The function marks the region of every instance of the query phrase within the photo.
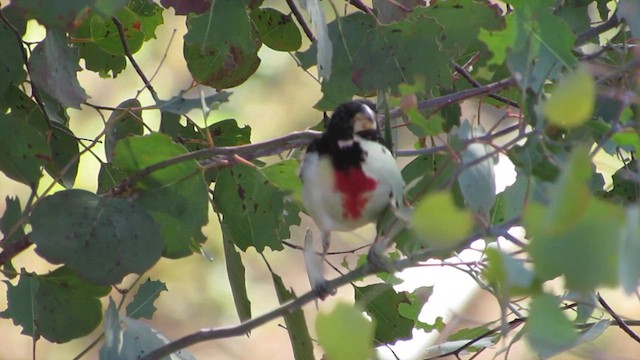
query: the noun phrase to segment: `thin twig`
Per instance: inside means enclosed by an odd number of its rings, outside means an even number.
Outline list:
[[[337,255],[350,254],[354,254],[358,251],[369,247],[371,246],[369,243],[368,245],[364,245],[353,249],[342,251],[327,252],[326,255]],[[285,240],[282,240],[282,243],[287,246],[293,249],[297,250],[304,251],[304,247],[297,245]],[[317,255],[322,255],[322,252],[316,252]]]
[[[304,32],[307,37],[311,42],[315,42],[316,40],[310,28],[306,22],[303,16],[297,7],[293,0],[286,0],[288,5],[292,12],[294,16],[302,28]]]
[[[455,63],[453,63],[455,70],[471,84],[475,87],[478,88],[482,86],[478,81],[473,78],[465,68]],[[489,94],[488,96],[494,99],[514,107],[519,108],[519,104],[515,101],[500,95],[496,94]]]
[[[602,297],[599,293],[597,296],[598,301],[603,307],[614,319],[619,327],[626,333],[634,340],[640,344],[640,337],[634,332],[629,327],[620,317],[608,304]]]
[[[124,51],[125,55],[131,63],[137,73],[142,80],[145,86],[149,91],[151,95],[155,102],[159,102],[159,98],[155,90],[142,70],[134,59],[127,40],[126,35],[124,28],[122,24],[116,17],[110,18],[117,28]]]

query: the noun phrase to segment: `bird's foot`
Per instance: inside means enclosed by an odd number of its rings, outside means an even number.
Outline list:
[[[330,288],[329,289],[328,284],[326,280],[322,279],[323,280],[315,281],[312,285],[312,289],[313,291],[319,299],[324,301],[327,297],[332,296],[336,294],[336,289]]]
[[[392,262],[389,257],[384,254],[384,248],[378,243],[374,243],[370,249],[367,255],[367,260],[369,264],[374,270],[379,271],[383,271],[388,273],[393,274],[396,270]]]

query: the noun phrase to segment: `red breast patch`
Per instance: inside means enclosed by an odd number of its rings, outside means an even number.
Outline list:
[[[339,192],[343,194],[342,199],[343,214],[342,215],[344,219],[352,218],[357,219],[361,217],[363,209],[369,200],[365,195],[366,193],[374,190],[377,184],[376,180],[369,177],[363,172],[361,168],[351,167],[344,171],[336,171],[335,176],[335,187]]]

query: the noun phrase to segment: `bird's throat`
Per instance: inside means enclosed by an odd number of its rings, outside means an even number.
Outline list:
[[[342,194],[342,203],[343,213],[342,215],[344,219],[351,219],[355,220],[361,218],[363,210],[369,200],[368,192],[369,193],[376,189],[377,181],[369,177],[358,167],[350,167],[344,170],[335,171],[335,189]]]

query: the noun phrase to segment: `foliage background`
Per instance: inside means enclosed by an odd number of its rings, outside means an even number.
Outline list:
[[[311,109],[321,95],[318,84],[300,69],[287,53],[278,53],[263,46],[259,54],[263,60],[256,74],[250,77],[249,81],[234,89],[232,100],[213,112],[209,122],[232,117],[252,128],[252,143],[316,125],[321,118],[321,113]],[[226,325],[237,321],[222,262],[214,260],[223,258],[219,228],[215,219],[211,219],[203,231],[209,239],[204,246],[214,259],[212,263],[203,258],[194,256],[179,260],[162,259],[146,276],[163,279],[169,289],[154,303],[159,310],[151,324],[170,338],[175,338],[199,328]],[[163,56],[173,29],[177,31],[172,41],[165,61],[153,83],[162,98],[168,98],[191,84],[191,76],[188,72],[182,54],[182,35],[186,30],[183,19],[166,15],[172,11],[168,9],[165,13],[165,24],[157,29],[157,39],[146,44],[135,56],[145,70],[155,68]],[[252,331],[251,338],[234,338],[197,345],[188,349],[199,358],[254,358],[255,354],[278,357],[288,350],[287,333],[278,326],[283,321],[276,321]],[[140,80],[129,65],[116,79],[105,81],[92,72],[84,71],[79,74],[80,82],[91,97],[89,101],[112,105],[120,103],[140,88]],[[258,255],[251,249],[244,258],[248,276],[248,284],[254,314],[261,314],[274,308],[277,304],[270,277]],[[297,251],[287,249],[282,252],[267,251],[266,255],[275,268],[298,293],[304,292],[308,285],[302,269],[302,258]],[[32,344],[30,338],[19,335],[19,328],[4,320],[0,324],[4,343],[10,343],[11,347],[2,348],[2,356],[8,358],[29,358]],[[93,138],[101,130],[100,121],[93,110],[84,107],[81,111],[69,110],[70,126],[80,138]],[[40,339],[38,346],[38,354],[54,353],[64,358],[77,354],[87,344],[77,342],[61,345],[50,345]],[[44,273],[52,268],[45,264],[32,252],[24,252],[13,261],[16,269],[24,267],[29,271]],[[617,290],[602,293],[622,313],[632,316],[640,311],[636,302],[631,302]],[[95,176],[100,166],[97,162],[83,161],[79,173],[91,176],[78,178],[77,188],[96,189]],[[482,323],[499,317],[499,312],[490,314],[479,299],[473,299],[469,317]],[[24,199],[30,194],[27,188],[3,177],[0,195],[18,195]],[[621,353],[626,352],[620,344],[636,345],[625,335],[616,340],[612,334],[600,340],[603,346]],[[150,111],[145,113],[145,120],[154,128],[159,121],[159,113]],[[33,27],[29,31],[32,41],[39,41],[44,35],[43,30]],[[281,2],[267,0],[264,5],[287,11]],[[366,243],[373,229],[365,230],[364,240],[354,236],[355,242]],[[140,100],[143,104],[154,102],[145,91],[141,93]],[[302,239],[304,235],[299,229],[294,231],[292,239]],[[353,296],[343,287],[339,295],[349,299]],[[306,307],[308,319],[315,319],[312,307]],[[321,309],[332,307],[332,300],[320,305]],[[192,117],[200,120],[199,111],[195,110]],[[494,299],[489,308],[497,310]]]

